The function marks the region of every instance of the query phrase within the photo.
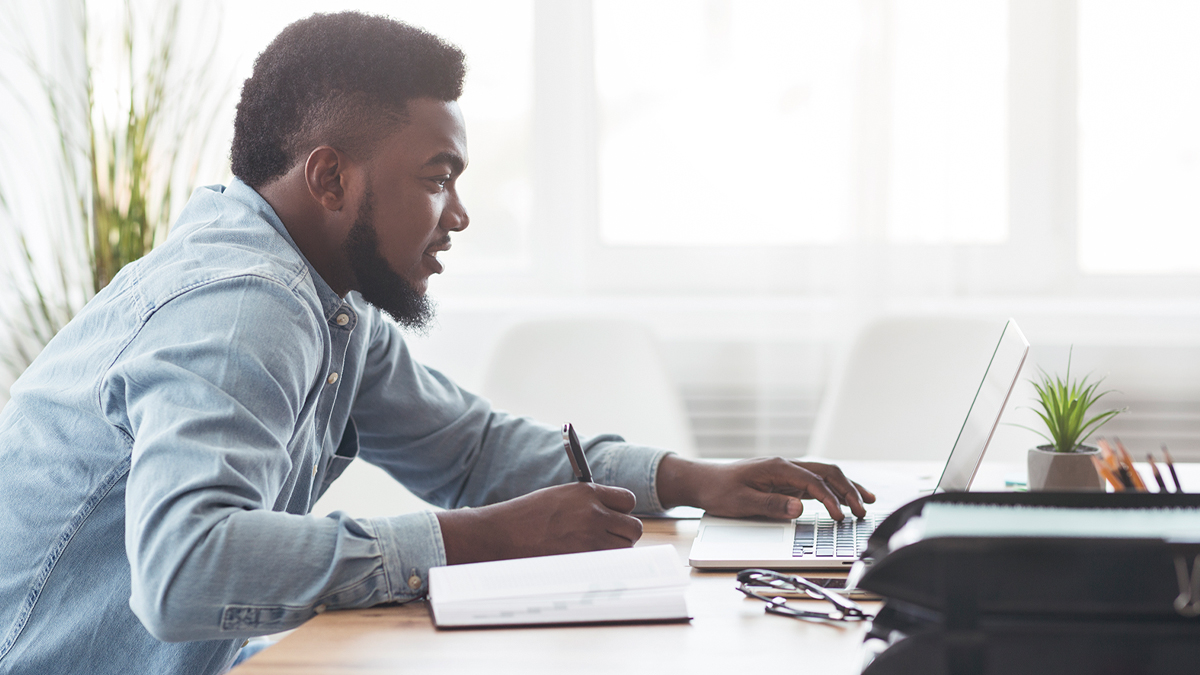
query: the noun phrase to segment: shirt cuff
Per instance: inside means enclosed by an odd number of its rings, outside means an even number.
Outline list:
[[[389,597],[391,602],[407,602],[424,596],[428,589],[428,572],[430,567],[446,566],[445,553],[440,524],[434,512],[424,511],[396,516],[370,518],[366,520],[380,544]]]
[[[665,456],[675,453],[665,450],[622,443],[609,443],[602,448],[593,465],[593,478],[598,483],[623,487],[633,492],[637,502],[634,513],[646,515],[660,514],[665,511],[657,493],[657,475],[660,462]]]

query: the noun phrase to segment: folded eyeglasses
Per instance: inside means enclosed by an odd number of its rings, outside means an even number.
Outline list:
[[[847,621],[862,621],[874,618],[858,605],[845,597],[821,587],[803,578],[763,569],[746,569],[737,574],[738,590],[747,596],[767,603],[766,612],[806,620]],[[824,600],[834,605],[834,610],[827,612],[809,610],[787,605],[787,598],[783,597],[784,593],[817,600]]]

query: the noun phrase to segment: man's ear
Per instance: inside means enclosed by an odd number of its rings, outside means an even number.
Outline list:
[[[344,172],[347,167],[346,158],[336,150],[328,146],[320,146],[313,150],[307,158],[304,169],[304,175],[308,191],[317,202],[328,211],[340,211],[346,201]]]

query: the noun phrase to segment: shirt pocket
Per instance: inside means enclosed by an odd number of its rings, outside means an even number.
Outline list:
[[[317,495],[317,500],[325,493],[334,480],[339,477],[356,457],[359,451],[359,439],[355,422],[352,417],[347,419],[347,423],[340,442],[335,452],[327,462],[320,488]]]

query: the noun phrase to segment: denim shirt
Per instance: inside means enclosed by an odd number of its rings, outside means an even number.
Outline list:
[[[446,563],[438,521],[431,512],[363,519],[339,511],[324,518],[308,515],[313,504],[355,456],[380,466],[422,498],[449,508],[493,503],[571,479],[558,430],[494,410],[487,402],[413,360],[397,327],[355,294],[339,298],[307,262],[266,200],[237,179],[229,186],[197,189],[163,246],[126,268],[57,335],[15,385],[0,421],[0,673],[218,673],[227,667],[245,638],[294,628],[321,611],[412,600],[425,594],[428,569]],[[586,450],[597,481],[633,490],[641,513],[662,510],[653,486],[662,452],[605,436],[588,440]]]

